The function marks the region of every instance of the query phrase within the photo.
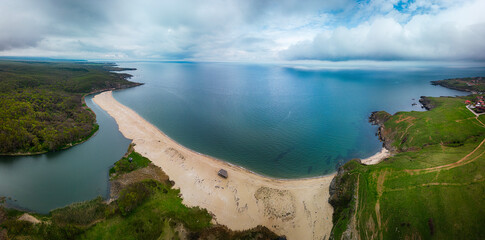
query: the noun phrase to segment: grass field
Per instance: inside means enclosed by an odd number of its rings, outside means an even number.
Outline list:
[[[333,231],[334,239],[341,239],[342,235],[350,234],[351,229],[363,239],[485,239],[485,177],[485,144],[482,144],[485,137],[485,127],[466,109],[462,98],[432,98],[437,107],[428,112],[403,112],[395,114],[384,124],[384,128],[393,139],[395,145],[401,152],[381,163],[373,166],[364,166],[355,161],[348,162],[339,177],[347,184],[341,184],[342,196],[352,194],[351,198],[340,207],[340,211],[334,216],[335,225]]]
[[[417,150],[429,145],[437,144],[441,144],[445,146],[457,146],[461,145],[470,138],[477,138],[481,136],[485,133],[485,128],[475,119],[475,115],[465,108],[464,100],[460,98],[445,97],[439,98],[428,98],[433,104],[438,106],[431,111],[423,112],[401,112],[397,113],[390,119],[384,123],[384,130],[382,133],[394,140],[392,144],[398,151]]]

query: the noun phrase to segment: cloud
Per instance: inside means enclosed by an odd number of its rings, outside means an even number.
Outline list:
[[[338,27],[332,30],[322,32],[310,41],[305,41],[292,45],[286,50],[281,52],[282,57],[293,60],[331,60],[335,61],[348,60],[470,60],[485,60],[485,15],[482,14],[481,9],[485,9],[485,1],[474,1],[458,7],[427,14],[420,14],[412,16],[408,22],[401,23],[393,17],[385,16],[377,16],[354,27]],[[426,7],[434,10],[438,8],[427,5]],[[414,4],[410,6],[417,10]]]
[[[5,0],[0,10],[0,55],[21,56],[42,56],[93,59],[131,59],[243,61],[273,61],[303,59],[330,60],[365,59],[383,60],[396,59],[483,59],[479,50],[483,53],[484,21],[478,11],[484,6],[479,0],[460,7],[459,0],[393,0],[389,1],[379,0],[362,1],[344,0],[308,0],[303,3],[298,0],[236,0],[232,1],[216,0],[199,1],[195,0],[171,1],[147,0],[134,1],[124,0],[85,0],[81,1],[67,0]]]

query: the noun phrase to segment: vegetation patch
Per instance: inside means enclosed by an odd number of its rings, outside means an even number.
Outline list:
[[[477,92],[485,92],[485,77],[470,77],[468,78],[460,78],[448,79],[436,81],[434,81],[430,82],[434,85],[438,85],[449,88],[462,91]]]
[[[112,65],[83,62],[33,62],[11,61],[0,61],[0,122],[0,154],[33,154],[62,149],[84,141],[94,134],[98,128],[94,113],[86,108],[81,101],[84,95],[106,89],[124,88],[140,85],[127,80],[131,75],[114,73],[109,71]]]
[[[51,211],[51,218],[52,222],[63,226],[71,224],[81,226],[85,226],[90,224],[96,221],[104,218],[107,206],[101,197],[98,197],[94,199],[89,201],[79,203],[75,203],[63,208],[58,209]]]
[[[130,143],[130,145],[127,152],[123,158],[116,162],[109,172],[111,177],[114,178],[117,176],[130,172],[134,171],[134,170],[146,167],[150,164],[151,161],[147,158],[143,157],[142,155],[138,153],[133,150],[134,145]]]

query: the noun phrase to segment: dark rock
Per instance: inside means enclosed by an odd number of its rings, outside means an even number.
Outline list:
[[[376,111],[372,112],[369,118],[369,122],[374,125],[383,125],[392,115],[384,111]]]
[[[419,101],[426,110],[430,110],[436,107],[431,101],[429,98],[430,97],[421,96],[421,99],[420,97]]]
[[[378,125],[379,127],[377,132],[377,136],[378,136],[380,141],[383,142],[383,147],[394,153],[397,149],[392,145],[393,140],[384,133],[386,133],[384,123],[392,117],[392,115],[384,111],[374,111],[376,112],[372,112],[371,116],[369,118],[369,122],[374,125]]]

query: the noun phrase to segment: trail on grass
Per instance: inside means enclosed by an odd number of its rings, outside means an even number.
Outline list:
[[[483,145],[485,142],[485,137],[476,148],[464,157],[459,160],[456,162],[439,166],[422,169],[403,170],[411,174],[418,173],[426,173],[443,170],[447,170],[461,166],[467,164],[476,160],[485,154],[485,150],[481,153],[477,156],[473,158],[471,158],[472,155],[480,149],[481,149]],[[485,124],[480,121],[477,115],[476,120],[479,121],[482,126],[485,127]]]
[[[466,186],[477,183],[484,182],[485,180],[485,178],[481,178],[470,182],[462,183],[457,183],[437,182],[432,182],[418,185],[414,186],[407,187],[403,188],[396,188],[390,189],[386,188],[386,192],[389,192],[402,191],[414,189],[419,187],[438,186]]]

